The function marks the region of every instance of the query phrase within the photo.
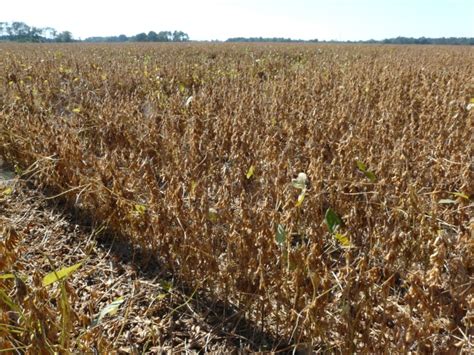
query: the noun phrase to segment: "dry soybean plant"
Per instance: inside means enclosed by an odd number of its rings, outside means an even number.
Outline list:
[[[0,153],[41,189],[63,200],[71,208],[82,210],[128,238],[192,288],[198,286],[241,310],[243,315],[269,333],[307,349],[376,352],[387,351],[472,351],[474,246],[471,231],[472,192],[471,148],[474,87],[474,51],[467,47],[355,46],[317,45],[0,45]]]

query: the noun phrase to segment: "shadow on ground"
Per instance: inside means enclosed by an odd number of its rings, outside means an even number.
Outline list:
[[[131,294],[129,306],[128,322],[122,326],[124,336],[117,340],[118,349],[125,353],[170,351],[175,352],[191,351],[199,353],[212,352],[226,353],[263,351],[285,353],[292,349],[290,344],[267,333],[244,317],[244,312],[221,300],[213,299],[205,290],[196,292],[178,280],[160,264],[156,257],[151,259],[149,253],[134,246],[126,237],[105,229],[97,235],[98,226],[88,212],[69,206],[63,201],[47,200],[30,185],[21,184],[25,194],[34,194],[34,199],[41,201],[37,207],[55,219],[63,221],[60,233],[64,236],[59,238],[55,244],[68,244],[68,250],[91,249],[90,245],[94,244],[93,251],[89,254],[87,267],[97,269],[98,273],[93,277],[89,274],[84,282],[76,287],[80,290],[107,295],[111,286],[118,291],[107,296],[102,296],[99,303],[94,306],[97,311],[116,296]],[[103,329],[111,333],[115,328],[105,324]],[[64,250],[62,257],[63,261],[67,259],[64,254]],[[62,264],[61,260],[56,261]]]

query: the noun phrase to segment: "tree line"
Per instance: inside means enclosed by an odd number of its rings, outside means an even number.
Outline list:
[[[375,40],[355,41],[347,41],[347,43],[358,43],[391,44],[404,44],[427,45],[474,45],[474,38],[462,37],[449,37],[433,38],[421,37],[417,38],[409,37],[400,37],[379,40]]]
[[[474,38],[462,37],[452,37],[430,38],[422,37],[418,38],[408,37],[399,37],[380,40],[376,40],[372,39],[368,40],[350,41],[331,40],[327,41],[323,40],[318,42],[318,39],[305,40],[275,37],[276,38],[261,37],[236,37],[227,39],[226,42],[273,42],[290,43],[294,42],[299,43],[345,43],[376,44],[415,44],[430,45],[428,44],[437,45],[474,45]]]
[[[118,36],[96,37],[90,37],[83,40],[86,42],[132,42],[130,41],[139,42],[185,42],[189,41],[189,35],[181,31],[161,31],[159,32],[151,31],[147,33],[143,32],[131,37],[122,34]]]
[[[271,42],[294,43],[344,43],[389,44],[456,45],[474,45],[474,38],[462,37],[452,37],[430,38],[422,37],[418,38],[408,37],[399,37],[380,40],[342,41],[331,40],[329,41],[318,41],[318,39],[305,40],[277,37],[234,37],[226,40],[226,42]],[[39,28],[41,27],[30,26],[23,22],[0,22],[0,41],[33,42],[72,42],[76,41],[70,31],[64,31],[60,32],[51,27]],[[83,40],[83,42],[186,42],[190,40],[189,35],[181,31],[150,31],[147,33],[143,32],[132,36],[127,36],[123,34],[116,36],[103,36],[89,37]]]
[[[52,42],[73,42],[80,41],[74,39],[71,31],[65,31],[59,32],[51,27],[39,28],[41,27],[30,26],[23,22],[0,22],[0,41],[31,42],[43,43]],[[189,35],[181,31],[165,31],[157,32],[151,31],[147,33],[140,33],[134,36],[128,36],[124,35],[103,37],[90,37],[83,40],[83,42],[170,42],[184,42],[189,41]]]
[[[59,32],[53,28],[49,27],[42,28],[33,26],[29,26],[23,22],[0,22],[0,40],[6,41],[27,42],[73,42],[73,37],[71,31],[65,31]]]
[[[271,42],[292,43],[317,43],[319,39],[304,40],[300,39],[296,39],[277,37],[233,37],[235,38],[230,38],[225,41],[228,42]]]

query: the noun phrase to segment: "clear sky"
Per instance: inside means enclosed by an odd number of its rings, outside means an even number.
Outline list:
[[[474,0],[239,0],[111,0],[1,0],[0,9],[0,21],[22,21],[31,26],[52,27],[59,31],[70,30],[76,38],[125,34],[129,36],[142,32],[169,30],[181,30],[189,34],[192,40],[224,40],[230,37],[287,37],[302,39],[339,40],[380,39],[400,36],[413,37],[474,37]]]

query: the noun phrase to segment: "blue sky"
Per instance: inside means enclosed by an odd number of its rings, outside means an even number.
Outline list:
[[[380,39],[399,36],[416,37],[448,37],[452,36],[465,37],[474,37],[474,0],[272,0],[169,0],[165,1],[127,0],[104,1],[96,0],[9,0],[3,0],[0,9],[0,21],[23,21],[30,25],[42,27],[51,26],[61,31],[69,29],[77,39],[95,35],[101,36],[122,34],[133,35],[142,32],[168,30],[181,30],[189,34],[191,39],[200,40],[224,39],[241,36],[284,37],[307,39],[317,38],[323,40],[335,39],[339,40]]]

